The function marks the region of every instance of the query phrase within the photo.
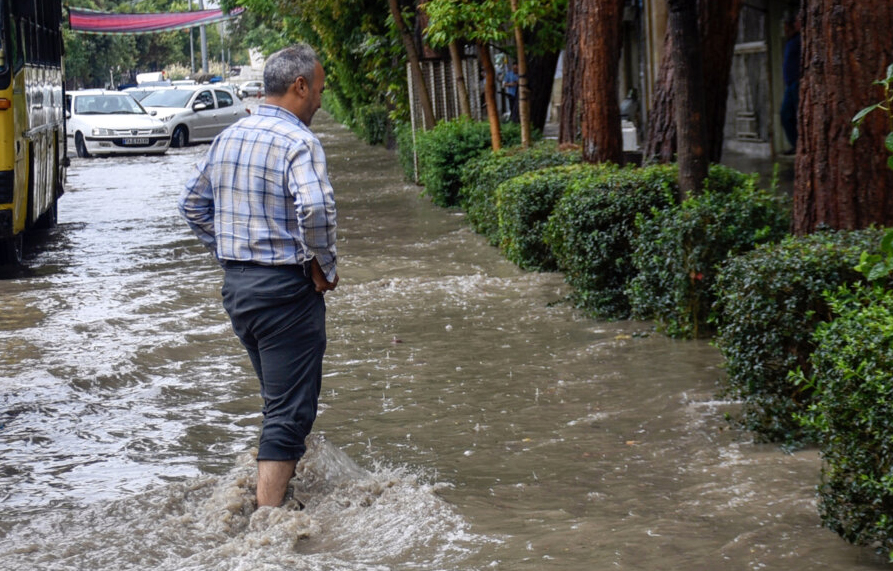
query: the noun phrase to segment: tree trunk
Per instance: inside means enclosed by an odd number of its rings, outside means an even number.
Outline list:
[[[454,41],[450,43],[449,49],[453,66],[453,71],[458,94],[461,114],[471,118],[471,106],[467,86],[465,80],[462,62],[462,55],[458,43]]]
[[[672,55],[676,75],[675,88],[676,98],[675,111],[678,149],[680,201],[699,192],[707,176],[709,165],[706,149],[706,134],[704,94],[704,79],[698,33],[697,10],[697,0],[668,0],[669,19],[668,27],[674,49]]]
[[[485,74],[485,99],[490,130],[491,138],[491,146],[493,151],[501,150],[501,133],[499,112],[497,108],[496,93],[496,82],[495,71],[489,51],[488,46],[482,42],[477,43],[478,53],[481,64]]]
[[[553,52],[540,55],[528,55],[527,64],[527,70],[529,93],[530,123],[532,129],[544,130],[550,105],[555,73],[559,55]]]
[[[739,18],[743,4],[742,0],[730,0],[723,2],[700,0],[699,5],[699,36],[703,60],[705,113],[707,133],[707,155],[711,163],[721,161],[730,74]],[[647,128],[648,138],[645,145],[644,154],[646,162],[670,163],[674,160],[677,150],[677,144],[674,101],[675,97],[674,84],[676,73],[671,54],[675,51],[669,30],[666,36],[664,56],[661,63]]]
[[[423,114],[423,126],[425,130],[433,128],[436,122],[433,107],[422,72],[418,53],[412,36],[403,20],[398,4],[398,0],[388,0],[391,13],[406,50],[414,83],[418,91]]]
[[[518,94],[519,98],[518,103],[519,116],[521,129],[521,146],[524,148],[529,148],[531,144],[531,130],[529,96],[528,69],[523,32],[520,26],[516,23],[514,26],[514,35],[518,67]],[[513,14],[518,11],[518,0],[510,0],[511,8]]]
[[[559,124],[559,144],[572,144],[576,142],[580,126],[578,110],[578,104],[582,95],[581,83],[580,30],[579,16],[581,0],[569,0],[567,18],[566,45],[563,61],[562,76],[562,88]]]
[[[622,163],[622,136],[618,92],[618,70],[622,44],[622,20],[623,0],[582,0],[580,15],[580,49],[582,65],[582,124],[583,160],[590,163],[607,162]]]
[[[802,46],[797,148],[794,191],[794,233],[801,234],[812,232],[823,225],[838,229],[860,229],[870,225],[893,226],[893,171],[886,167],[887,154],[884,149],[884,140],[889,130],[883,111],[876,111],[870,114],[862,125],[860,138],[851,145],[849,141],[853,116],[862,109],[883,99],[882,88],[871,83],[886,76],[885,68],[893,62],[893,45],[890,41],[890,32],[893,28],[893,4],[888,0],[809,0],[801,12]]]
[[[737,35],[738,23],[744,0],[727,0],[723,2],[712,0],[700,0],[699,5],[699,23],[701,52],[703,55],[705,115],[707,156],[710,163],[720,163],[722,156],[727,105],[731,71]]]

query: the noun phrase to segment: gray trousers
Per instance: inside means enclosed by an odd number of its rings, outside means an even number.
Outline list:
[[[229,315],[234,331],[246,349],[260,382],[261,394],[264,400],[263,423],[257,459],[276,461],[299,460],[306,451],[305,438],[310,432],[317,414],[322,375],[322,362],[326,344],[324,296],[316,291],[311,279],[303,266],[263,266],[249,263],[225,261],[224,266],[223,305]]]

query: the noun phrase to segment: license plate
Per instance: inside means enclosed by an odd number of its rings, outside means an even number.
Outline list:
[[[148,138],[123,138],[123,145],[148,145],[150,141]]]

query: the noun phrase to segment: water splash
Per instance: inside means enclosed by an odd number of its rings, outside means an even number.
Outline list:
[[[190,570],[371,570],[390,569],[396,563],[416,569],[457,568],[465,558],[497,540],[473,534],[468,523],[436,493],[442,485],[425,482],[402,468],[363,469],[343,452],[317,435],[308,438],[308,451],[291,482],[289,497],[282,507],[255,509],[255,476],[254,451],[242,455],[230,473],[217,477],[204,477],[158,487],[117,501],[101,501],[82,508],[74,508],[16,526],[0,542],[0,569],[94,570],[131,568],[179,571]]]

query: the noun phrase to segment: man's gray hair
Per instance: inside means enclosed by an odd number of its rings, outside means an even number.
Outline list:
[[[284,95],[298,77],[304,77],[312,85],[314,81],[314,74],[318,57],[313,48],[306,44],[297,44],[276,52],[267,59],[263,72],[264,86],[266,95],[279,96]]]

